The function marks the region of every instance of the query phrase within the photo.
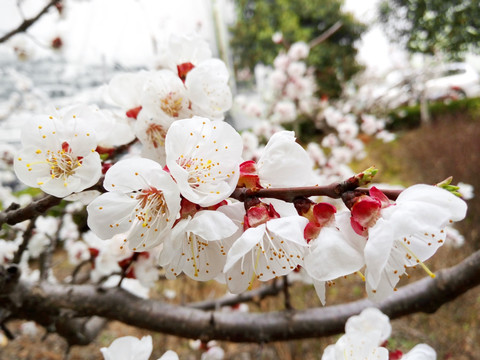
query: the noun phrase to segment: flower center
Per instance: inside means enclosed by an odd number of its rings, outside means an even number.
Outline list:
[[[175,92],[169,92],[165,97],[160,100],[160,106],[163,112],[164,112],[171,117],[178,117],[179,113],[182,108],[182,98],[178,96]]]
[[[164,146],[165,139],[166,133],[165,129],[162,126],[158,124],[150,124],[146,131],[147,139],[148,137],[149,142],[153,144],[154,148],[156,148]]]
[[[154,187],[150,187],[146,189],[142,189],[140,193],[135,197],[139,202],[140,208],[137,208],[135,216],[139,221],[143,222],[142,226],[145,227],[149,226],[152,221],[155,221],[158,215],[165,215],[167,212],[167,207],[164,196],[162,191],[159,190]]]
[[[184,168],[188,173],[188,183],[193,187],[197,187],[208,182],[210,183],[219,180],[224,179],[222,172],[214,169],[217,166],[221,164],[215,163],[211,160],[206,160],[202,158],[192,158],[188,159],[181,155],[177,160],[177,164]]]
[[[52,179],[57,178],[61,178],[65,179],[70,176],[75,174],[76,169],[82,165],[82,161],[83,157],[77,157],[72,154],[71,149],[68,143],[64,142],[62,145],[62,149],[56,152],[47,150],[47,156],[46,160],[50,167],[50,172]]]

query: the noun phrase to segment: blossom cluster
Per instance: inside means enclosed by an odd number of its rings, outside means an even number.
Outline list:
[[[366,193],[345,192],[345,207],[338,208],[315,198],[300,198],[290,202],[255,195],[256,191],[280,188],[315,187],[327,184],[307,151],[297,143],[293,131],[279,131],[272,135],[260,154],[253,160],[244,157],[245,139],[222,118],[232,104],[226,67],[219,59],[212,59],[206,43],[193,38],[172,38],[163,60],[159,59],[160,70],[119,75],[109,83],[108,92],[115,103],[123,109],[124,117],[92,106],[74,106],[34,118],[22,131],[22,148],[14,160],[15,173],[24,183],[57,197],[80,198],[83,190],[95,188],[87,205],[89,233],[82,242],[71,239],[66,246],[73,263],[93,258],[96,266],[91,276],[94,281],[119,271],[140,280],[143,286],[151,287],[158,276],[156,265],[162,266],[168,279],[182,274],[199,281],[215,280],[226,283],[230,292],[239,293],[252,288],[255,281],[266,281],[287,275],[303,267],[312,279],[321,301],[325,303],[325,284],[348,274],[357,273],[366,280],[367,293],[375,300],[383,299],[396,289],[396,284],[409,267],[422,266],[433,276],[424,263],[446,240],[446,226],[463,218],[466,212],[465,202],[441,187],[418,185],[405,189],[394,202],[375,187]],[[303,74],[297,61],[308,54],[305,47],[296,45],[279,60],[291,74]],[[117,161],[116,148],[131,143],[136,139],[141,142],[141,153],[131,153]],[[340,137],[352,141],[356,133],[339,120]],[[366,172],[350,179],[354,181],[370,175]],[[238,191],[251,191],[245,199],[238,195]],[[108,246],[99,245],[98,238],[110,241]]]
[[[360,137],[375,137],[387,142],[394,139],[394,135],[385,130],[385,119],[377,119],[374,115],[363,113],[355,114],[349,102],[341,100],[331,101],[326,97],[318,97],[313,68],[307,67],[307,58],[310,50],[309,45],[304,42],[296,42],[286,51],[280,53],[273,62],[273,67],[260,64],[255,67],[256,93],[247,95],[242,94],[235,96],[234,107],[241,124],[245,122],[252,124],[251,130],[242,131],[242,136],[246,142],[244,155],[246,159],[256,159],[261,151],[258,139],[269,139],[275,132],[284,130],[284,127],[293,127],[301,138],[299,125],[306,122],[313,123],[321,138],[319,142],[311,141],[305,147],[317,167],[321,181],[326,183],[341,180],[353,174],[349,166],[352,161],[362,159],[365,155],[365,147]]]
[[[405,355],[399,350],[389,351],[386,346],[388,346],[388,340],[391,334],[392,328],[388,317],[379,310],[375,308],[367,308],[358,315],[353,316],[348,319],[345,325],[345,333],[335,344],[327,346],[322,356],[322,360],[353,360],[357,359],[380,360],[412,360],[416,359],[429,360],[436,360],[437,356],[435,350],[426,344],[418,344]]]

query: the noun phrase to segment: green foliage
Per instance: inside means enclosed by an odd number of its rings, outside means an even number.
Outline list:
[[[480,117],[480,98],[468,98],[462,100],[447,102],[436,102],[429,104],[429,111],[433,118],[440,115],[461,113],[464,114],[468,114],[473,117]],[[408,106],[397,108],[389,114],[391,121],[388,126],[390,131],[412,129],[420,126],[421,122],[420,115],[420,108],[419,104],[414,106]]]
[[[362,68],[356,63],[355,58],[357,52],[353,45],[366,29],[365,25],[357,21],[349,14],[341,13],[342,0],[237,0],[237,24],[231,28],[232,36],[231,45],[234,52],[236,69],[248,68],[252,70],[257,63],[272,64],[275,57],[284,46],[273,43],[272,36],[276,31],[281,31],[287,46],[297,41],[310,42],[326,31],[338,21],[342,23],[341,28],[325,41],[312,49],[308,58],[308,64],[316,67],[316,76],[320,94],[332,97],[338,96],[341,91],[341,84],[352,76]]]
[[[386,30],[392,40],[401,42],[409,51],[430,54],[443,53],[452,59],[460,59],[465,52],[480,49],[480,8],[478,0],[383,0],[379,7],[380,13],[380,19],[385,25]]]

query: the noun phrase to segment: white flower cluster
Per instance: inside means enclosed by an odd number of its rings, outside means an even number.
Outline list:
[[[252,124],[252,130],[246,130],[242,132],[242,136],[246,141],[244,145],[244,159],[257,159],[262,150],[260,145],[263,139],[268,140],[276,132],[283,129],[282,125],[289,126],[298,124],[305,118],[311,119],[315,126],[322,134],[322,140],[318,142],[309,142],[306,147],[310,156],[318,168],[319,182],[327,183],[339,180],[354,174],[348,165],[354,160],[360,160],[365,156],[364,143],[360,138],[362,134],[369,137],[376,137],[386,142],[393,140],[394,135],[385,130],[385,121],[372,115],[364,114],[357,116],[352,114],[349,107],[339,101],[335,103],[327,100],[318,98],[313,69],[307,67],[305,60],[310,50],[307,44],[303,42],[298,42],[291,45],[287,53],[280,53],[275,59],[272,67],[258,65],[255,69],[257,91],[254,96],[237,95],[234,102],[240,123],[246,121]]]
[[[322,360],[355,360],[359,359],[372,360],[386,360],[390,359],[405,360],[436,360],[436,351],[428,345],[424,344],[416,345],[412,350],[405,354],[398,350],[389,352],[385,346],[386,342],[390,336],[392,329],[390,323],[389,318],[376,308],[367,308],[358,315],[350,317],[345,324],[345,334],[333,345],[329,345],[323,353]]]
[[[466,203],[447,191],[433,186],[417,185],[405,190],[394,203],[374,187],[368,195],[356,196],[347,209],[339,210],[329,204],[310,201],[301,209],[288,202],[252,197],[238,201],[239,196],[232,195],[237,188],[253,192],[264,189],[307,187],[317,187],[321,180],[308,153],[295,140],[293,132],[281,131],[272,134],[269,125],[262,130],[270,139],[255,161],[241,157],[248,139],[222,120],[231,103],[227,69],[220,60],[211,59],[204,43],[190,38],[174,38],[166,51],[167,69],[116,76],[110,84],[109,93],[125,112],[125,118],[119,119],[98,108],[83,106],[59,110],[31,120],[22,133],[22,149],[15,157],[14,169],[21,181],[57,197],[65,197],[89,188],[97,183],[104,171],[103,187],[106,191],[89,203],[87,224],[93,233],[84,234],[81,242],[74,231],[65,243],[72,263],[90,261],[95,264],[91,279],[98,282],[113,274],[121,273],[140,282],[143,287],[152,287],[158,277],[157,265],[162,266],[168,279],[182,274],[199,281],[215,280],[227,284],[230,292],[238,293],[251,288],[256,280],[265,281],[287,275],[302,266],[312,278],[321,301],[325,302],[324,284],[339,277],[365,270],[367,292],[372,299],[383,299],[396,289],[397,283],[408,267],[422,266],[431,274],[424,264],[445,241],[447,224],[465,217]],[[306,71],[299,61],[309,53],[306,45],[298,44],[276,59],[276,67],[299,81],[282,83],[283,91],[296,102],[301,102],[302,88],[310,98],[312,89],[300,80]],[[338,129],[338,137],[361,154],[362,148],[354,142],[359,130],[335,111],[327,112],[327,122]],[[136,137],[142,142],[142,156],[131,156],[112,164],[116,147],[130,142]],[[332,149],[332,157],[338,164],[352,159],[335,148],[333,136],[323,139]],[[31,256],[38,255],[48,242],[45,234],[31,243]],[[108,245],[100,245],[96,237],[108,241]],[[59,232],[67,233],[68,220]],[[310,146],[310,153],[321,151]],[[301,86],[290,91],[289,86]]]

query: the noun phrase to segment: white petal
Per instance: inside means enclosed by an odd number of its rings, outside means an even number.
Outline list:
[[[300,246],[306,247],[308,245],[304,239],[304,235],[303,237],[305,227],[308,223],[308,220],[304,217],[298,215],[282,218],[274,219],[270,220],[266,223],[268,230],[277,235],[288,241]]]
[[[169,350],[163,354],[158,360],[179,360],[179,358],[177,354],[173,351],[171,350]]]
[[[246,230],[240,238],[236,240],[229,251],[227,255],[227,260],[224,268],[224,272],[228,272],[232,267],[236,263],[250,251],[254,248],[253,247],[261,241],[266,228],[264,224],[254,228],[250,228]]]
[[[240,135],[229,125],[223,122],[213,122],[208,119],[199,117],[176,121],[168,130],[165,141],[167,167],[176,181],[183,196],[189,200],[204,207],[216,204],[228,197],[234,190],[237,184],[239,175],[239,167],[243,147]]]
[[[350,317],[347,321],[345,325],[345,333],[357,332],[362,333],[370,337],[369,333],[375,332],[379,332],[378,345],[380,345],[390,337],[392,329],[389,318],[379,310],[376,308],[371,307],[365,309],[358,315]]]
[[[88,216],[88,225],[95,234],[102,239],[110,239],[116,234],[125,232],[130,228],[131,224],[129,221],[132,214],[133,210],[137,203],[137,200],[133,199],[126,195],[118,192],[112,192],[110,193],[104,193],[93,201],[87,206]]]
[[[151,354],[153,348],[151,336],[145,336],[140,340],[135,337],[131,336],[126,336],[117,339],[113,341],[111,345],[107,348],[101,348],[102,356],[103,354],[105,360],[135,359],[136,360],[148,360]]]
[[[361,269],[365,263],[362,252],[351,246],[340,231],[334,228],[327,227],[322,229],[318,238],[313,241],[315,242],[314,249],[305,258],[305,268],[310,275],[317,280],[326,281],[332,280],[342,276],[348,275]]]
[[[401,360],[435,360],[437,359],[436,352],[433,348],[426,344],[418,344],[413,348],[406,354],[402,356]]]
[[[380,217],[374,227],[369,230],[369,237],[364,250],[365,260],[369,275],[367,280],[372,288],[376,288],[380,280],[381,274],[385,267],[390,255],[394,240],[394,235],[393,230],[389,222],[387,222]]]
[[[188,230],[208,241],[224,239],[232,235],[238,228],[225,214],[217,211],[199,211],[188,225]]]
[[[308,154],[295,140],[293,132],[283,131],[275,134],[271,137],[264,150],[258,162],[258,172],[261,183],[264,187],[280,187],[303,186],[315,185],[316,183],[313,172],[313,162]]]

